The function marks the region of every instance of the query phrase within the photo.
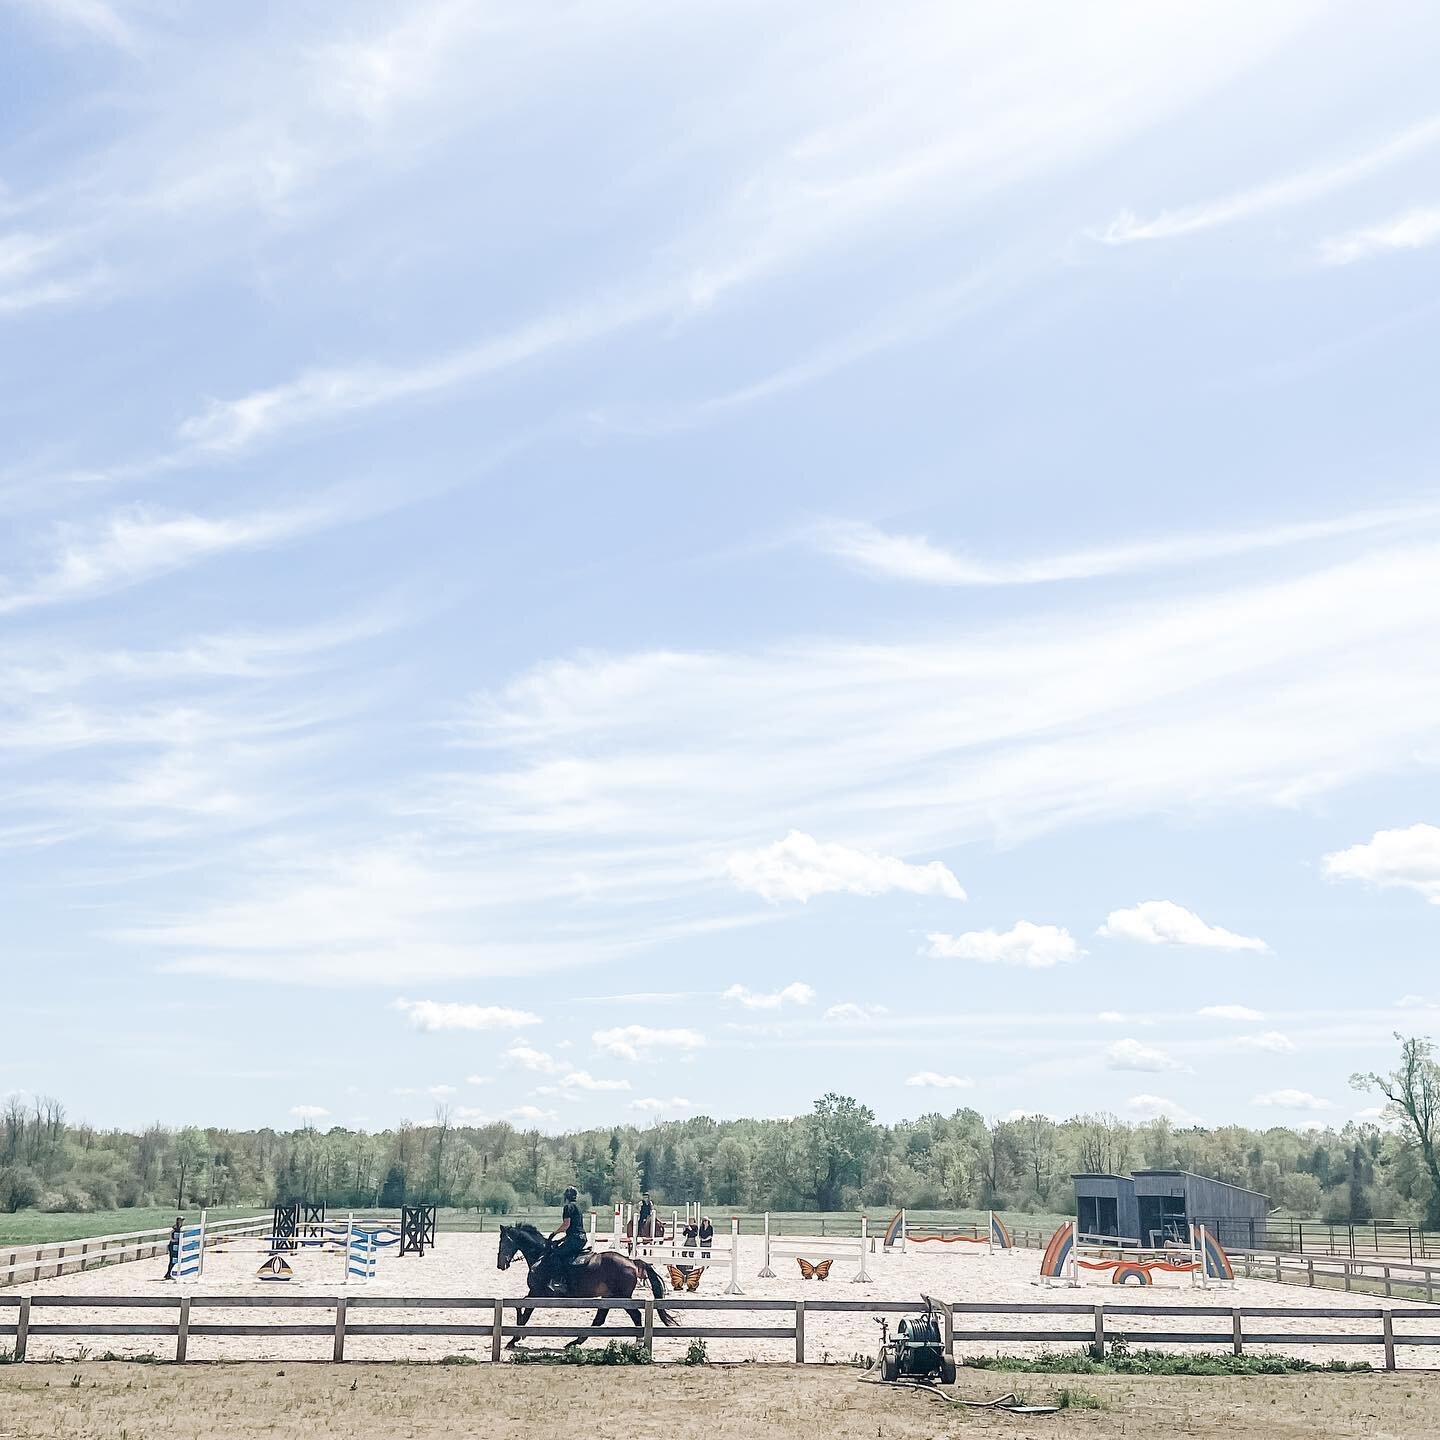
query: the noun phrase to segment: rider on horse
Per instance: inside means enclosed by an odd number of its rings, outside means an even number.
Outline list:
[[[561,1224],[549,1237],[550,1249],[539,1263],[549,1293],[563,1297],[569,1293],[568,1277],[570,1265],[586,1247],[584,1219],[578,1204],[578,1193],[574,1186],[565,1188]]]

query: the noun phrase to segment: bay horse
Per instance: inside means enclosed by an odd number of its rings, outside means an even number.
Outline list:
[[[664,1282],[649,1262],[628,1257],[615,1251],[582,1254],[566,1268],[570,1295],[591,1298],[630,1298],[639,1286],[647,1282],[656,1299],[662,1299],[665,1293]],[[535,1267],[549,1249],[549,1243],[541,1231],[532,1224],[501,1225],[497,1262],[498,1269],[507,1271],[517,1253],[524,1259],[530,1271],[527,1297],[542,1298],[547,1294],[544,1281],[536,1278]],[[626,1307],[626,1312],[637,1329],[643,1328],[642,1309]],[[660,1307],[657,1312],[664,1326],[674,1326],[680,1323],[670,1312]],[[524,1327],[537,1307],[520,1308],[516,1322]],[[604,1325],[609,1312],[602,1308],[596,1312],[591,1328]],[[569,1342],[567,1349],[581,1345],[587,1337],[582,1335]],[[506,1348],[514,1348],[522,1337],[514,1336]]]

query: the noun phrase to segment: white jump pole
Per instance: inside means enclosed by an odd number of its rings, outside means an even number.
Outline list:
[[[724,1293],[731,1295],[740,1295],[744,1293],[739,1284],[738,1277],[738,1257],[739,1223],[738,1217],[731,1216],[731,1225],[730,1280]]]
[[[872,1278],[866,1268],[866,1258],[868,1247],[868,1217],[862,1215],[861,1220],[860,1243],[860,1261],[858,1273],[852,1278],[852,1283],[873,1283]]]
[[[768,1210],[764,1215],[763,1262],[762,1268],[757,1274],[757,1278],[775,1278],[775,1273],[771,1267],[771,1245],[770,1216]]]
[[[908,1253],[908,1231],[907,1212],[903,1207],[901,1213],[900,1240],[900,1249],[902,1254]]]
[[[350,1273],[353,1255],[354,1225],[353,1211],[347,1214],[343,1255],[343,1274],[342,1285],[348,1287],[350,1283]]]

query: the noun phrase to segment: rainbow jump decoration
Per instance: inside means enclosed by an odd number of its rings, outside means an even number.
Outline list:
[[[918,1231],[910,1228],[907,1221],[907,1212],[902,1209],[897,1211],[884,1232],[883,1244],[886,1250],[900,1250],[903,1254],[910,1244],[934,1244],[944,1246],[986,1246],[989,1253],[1014,1249],[1014,1241],[1008,1228],[997,1212],[990,1211],[986,1233],[964,1234],[951,1227],[935,1227]],[[960,1249],[952,1252],[957,1254],[976,1253]]]
[[[1191,1284],[1202,1288],[1234,1282],[1234,1268],[1223,1248],[1203,1225],[1192,1226],[1191,1242],[1158,1249],[1115,1244],[1077,1245],[1077,1222],[1068,1220],[1053,1233],[1041,1258],[1041,1280],[1048,1285],[1056,1283],[1079,1287],[1083,1271],[1100,1276],[1108,1273],[1111,1285],[1154,1285],[1156,1275],[1186,1276]]]

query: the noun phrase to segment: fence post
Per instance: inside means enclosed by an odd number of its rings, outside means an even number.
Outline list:
[[[41,1266],[40,1262],[43,1256],[43,1247],[37,1247],[35,1255],[36,1264],[32,1279],[32,1283],[40,1281],[41,1276]]]
[[[1093,1352],[1093,1358],[1098,1361],[1103,1360],[1105,1352],[1104,1302],[1096,1302],[1093,1308],[1094,1312],[1093,1322],[1094,1326]]]
[[[1382,1268],[1385,1289],[1384,1292],[1387,1297],[1392,1296],[1391,1266],[1385,1264]]]
[[[1385,1357],[1385,1370],[1390,1371],[1396,1370],[1395,1355],[1395,1344],[1392,1311],[1387,1307],[1382,1313],[1382,1327]]]
[[[642,1344],[645,1352],[653,1357],[654,1314],[655,1308],[654,1297],[648,1296],[645,1299],[643,1317],[643,1333]]]
[[[950,1359],[954,1360],[954,1313],[953,1302],[946,1302],[944,1308],[942,1319],[944,1327],[943,1334],[945,1353]]]
[[[179,1299],[179,1314],[177,1326],[177,1337],[175,1361],[178,1365],[186,1360],[190,1325],[191,1296],[182,1294]]]
[[[31,1298],[23,1295],[20,1299],[13,1358],[16,1363],[23,1362],[26,1358],[31,1305]]]
[[[1315,1283],[1314,1272],[1314,1261],[1313,1257],[1306,1257],[1307,1271],[1307,1285],[1312,1289]]]
[[[1345,1260],[1342,1262],[1344,1271],[1344,1290],[1349,1293],[1352,1288],[1352,1260]]]
[[[1282,1279],[1281,1272],[1281,1258],[1278,1252],[1275,1256],[1275,1282],[1280,1284]]]
[[[347,1298],[342,1296],[337,1298],[334,1334],[333,1355],[333,1361],[337,1363],[344,1361]]]
[[[795,1363],[800,1364],[805,1363],[805,1300],[797,1299],[794,1303]]]

